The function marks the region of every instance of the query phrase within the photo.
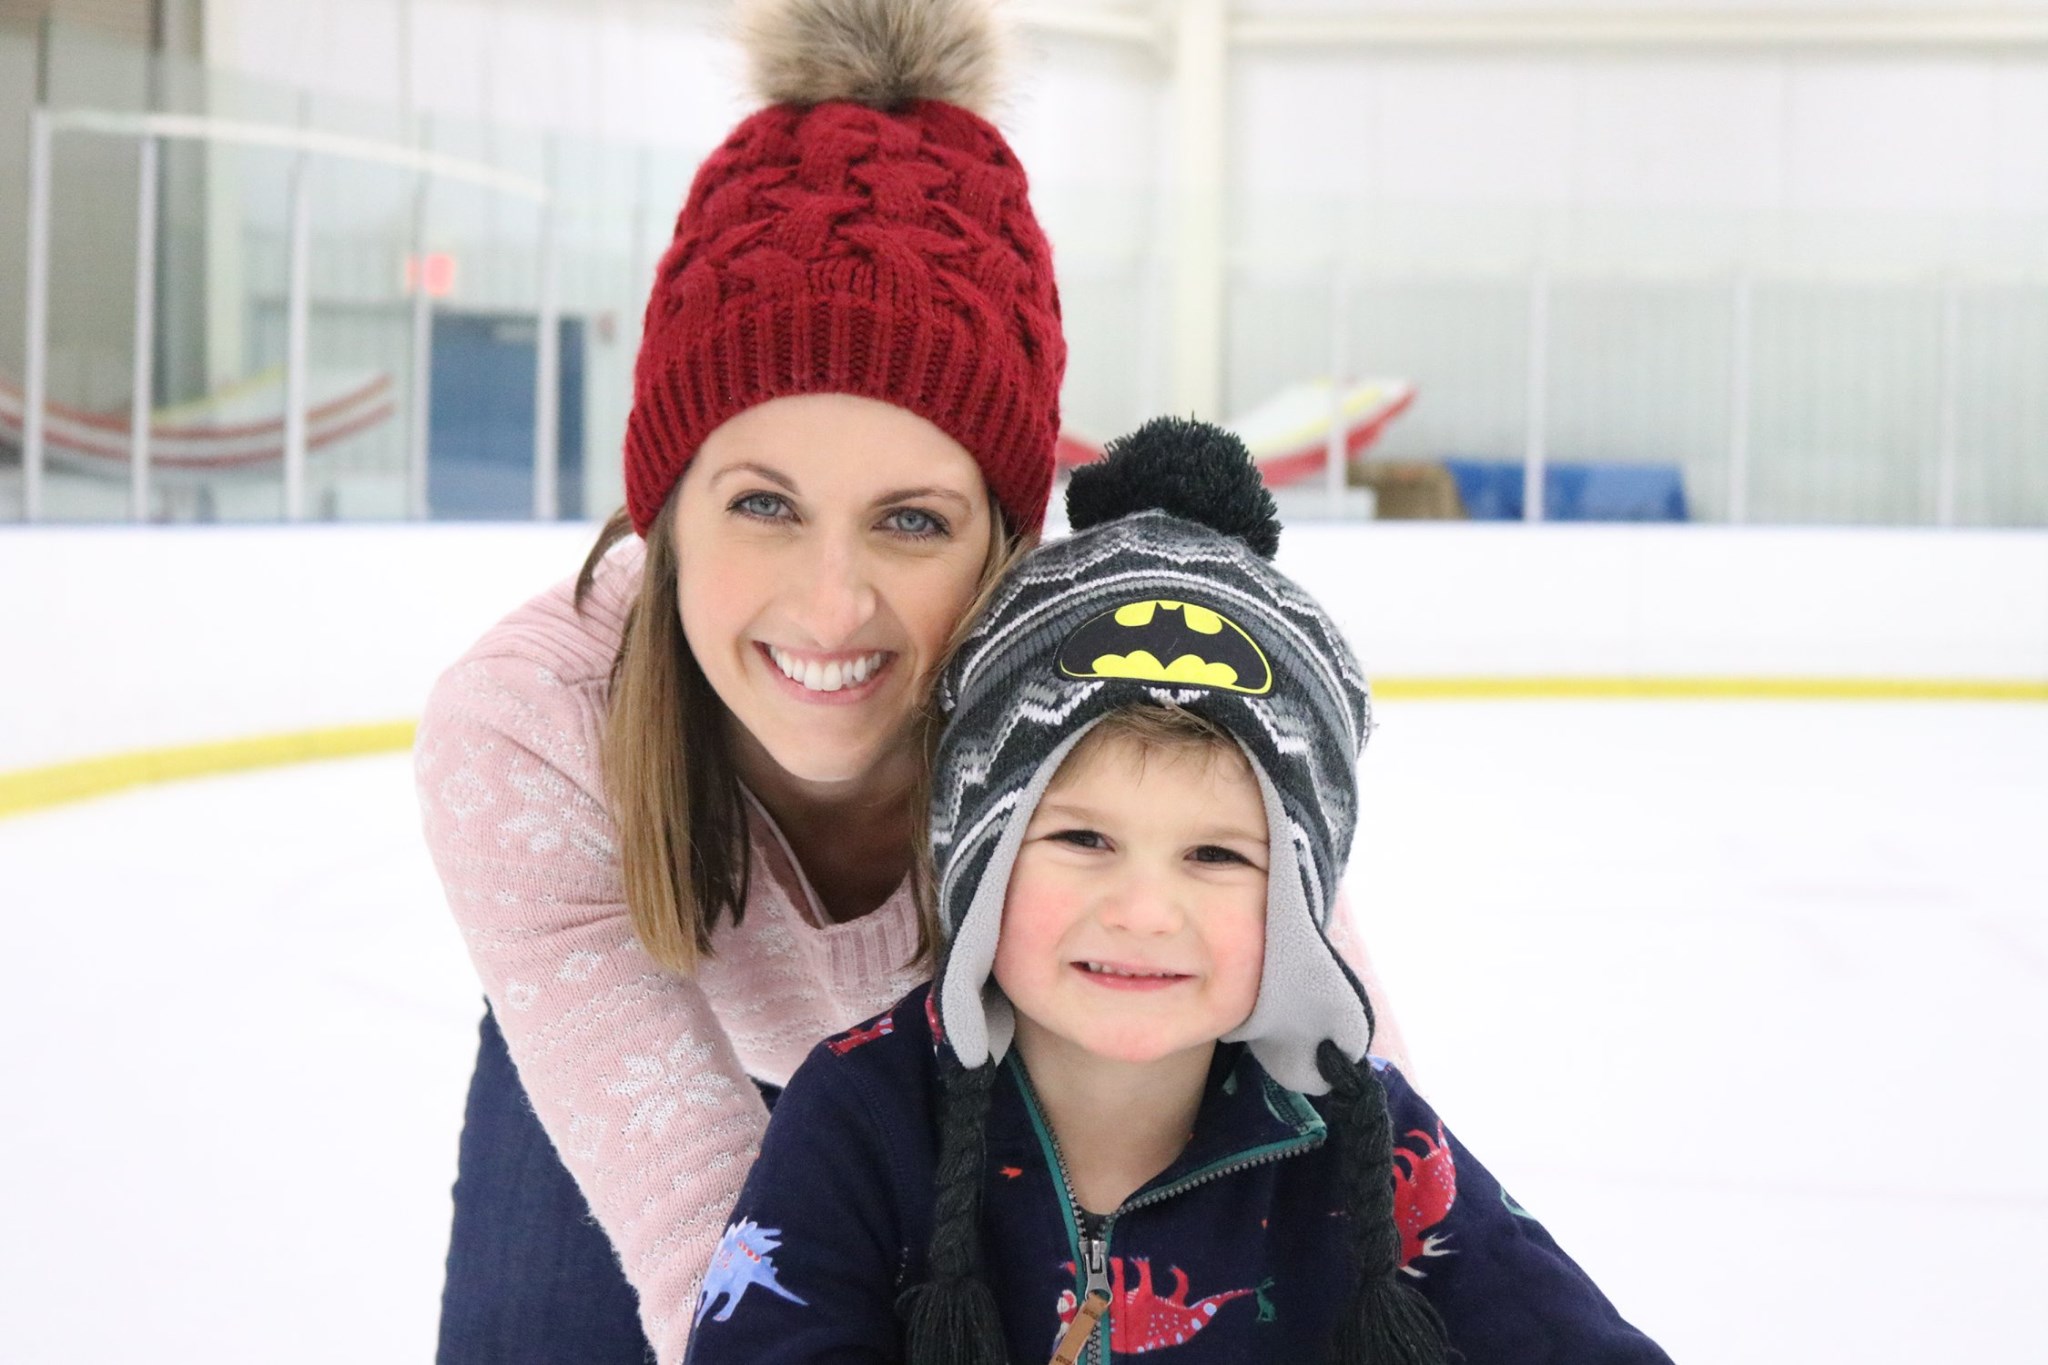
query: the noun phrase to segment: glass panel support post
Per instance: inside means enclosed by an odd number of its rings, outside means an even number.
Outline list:
[[[413,201],[410,342],[411,377],[407,440],[407,516],[414,520],[430,519],[429,459],[432,370],[432,299],[427,286],[427,232],[431,175],[423,171],[417,177]]]
[[[1349,304],[1351,295],[1346,243],[1340,242],[1334,259],[1331,299],[1329,427],[1326,437],[1325,493],[1328,505],[1327,515],[1334,520],[1344,516],[1348,465],[1347,436],[1345,426],[1344,398],[1349,368]]]
[[[1731,299],[1728,480],[1726,520],[1733,525],[1747,522],[1751,449],[1751,410],[1753,371],[1753,278],[1746,269],[1735,277]]]
[[[308,352],[311,157],[302,151],[297,158],[291,175],[285,397],[285,435],[283,457],[283,496],[285,521],[294,522],[305,520],[308,435]]]
[[[154,350],[160,141],[146,134],[138,139],[138,194],[133,333],[130,446],[130,516],[135,522],[146,522],[150,515],[150,442],[154,392]]]
[[[1958,489],[1961,326],[1961,295],[1956,281],[1951,278],[1944,282],[1941,297],[1940,378],[1935,483],[1936,523],[1944,528],[1956,526]]]
[[[558,517],[560,339],[558,287],[559,216],[558,201],[552,190],[555,173],[554,143],[549,140],[546,177],[550,191],[540,204],[538,331],[536,349],[536,382],[534,418],[534,519],[550,522]]]
[[[41,520],[46,449],[46,416],[49,303],[52,127],[48,111],[39,106],[30,111],[31,130],[28,199],[23,438],[23,518],[29,524]]]
[[[1533,523],[1544,520],[1544,491],[1547,456],[1546,443],[1547,413],[1546,409],[1550,338],[1549,320],[1551,285],[1548,267],[1539,263],[1531,272],[1528,295],[1528,309],[1526,421],[1524,471],[1524,520]]]

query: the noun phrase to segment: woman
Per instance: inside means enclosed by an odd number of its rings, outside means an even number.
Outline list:
[[[779,0],[755,8],[745,39],[767,107],[741,123],[699,171],[653,286],[625,450],[628,513],[609,525],[580,577],[507,617],[442,678],[429,702],[415,752],[426,837],[490,1003],[466,1116],[441,1337],[442,1362],[607,1361],[681,1360],[698,1283],[766,1125],[766,1102],[817,1040],[882,1010],[924,975],[933,938],[913,895],[928,675],[1005,561],[1038,533],[1050,485],[1065,350],[1047,244],[1029,208],[1023,171],[996,129],[964,106],[987,101],[997,48],[984,4],[961,0]]]

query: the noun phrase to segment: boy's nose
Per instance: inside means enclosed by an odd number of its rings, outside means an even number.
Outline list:
[[[1168,934],[1177,930],[1183,922],[1183,910],[1169,880],[1161,876],[1133,873],[1123,878],[1104,895],[1099,914],[1104,925],[1136,934]]]

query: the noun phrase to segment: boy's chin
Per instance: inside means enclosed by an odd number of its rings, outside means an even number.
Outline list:
[[[1128,1035],[1123,1037],[1091,1038],[1081,1045],[1083,1050],[1100,1060],[1129,1066],[1145,1066],[1179,1058],[1196,1049],[1206,1051],[1214,1046],[1216,1039],[1205,1037]]]

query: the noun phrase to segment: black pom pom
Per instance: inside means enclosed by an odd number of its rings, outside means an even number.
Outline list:
[[[1243,442],[1234,434],[1209,424],[1173,416],[1150,420],[1134,432],[1110,443],[1102,460],[1075,470],[1066,495],[1070,526],[1076,531],[1137,512],[1156,510],[1207,526],[1243,542],[1263,558],[1271,559],[1277,551],[1281,529],[1275,503]]]

